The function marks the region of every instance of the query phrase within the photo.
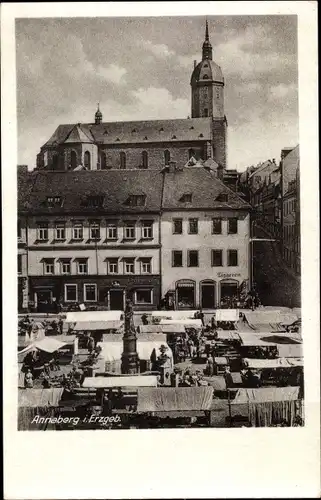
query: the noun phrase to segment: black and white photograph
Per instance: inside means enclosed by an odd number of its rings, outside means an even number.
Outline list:
[[[298,106],[297,17],[283,15],[156,18],[16,19],[18,167],[18,423],[18,430],[123,429],[197,427],[285,427],[304,425],[304,367],[300,288],[300,152]]]

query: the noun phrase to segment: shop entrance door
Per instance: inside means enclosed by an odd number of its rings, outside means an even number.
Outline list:
[[[110,310],[121,310],[121,312],[124,308],[124,291],[120,289],[113,289],[115,290],[110,290],[109,299],[110,297]]]
[[[221,283],[220,288],[220,294],[221,306],[230,306],[231,308],[232,303],[233,303],[238,300],[238,284],[236,281],[235,283],[231,282],[227,282],[225,283]]]
[[[211,309],[215,308],[215,283],[209,283],[201,283],[201,305],[202,309]]]
[[[37,291],[37,312],[51,312],[52,308],[52,300],[53,294],[51,290],[41,290]]]

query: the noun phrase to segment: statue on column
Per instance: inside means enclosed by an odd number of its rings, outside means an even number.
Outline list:
[[[137,339],[136,332],[133,319],[133,309],[131,301],[128,298],[126,301],[125,314],[123,342],[123,348],[121,368],[122,373],[127,374],[137,374],[139,371],[139,359],[137,351]]]

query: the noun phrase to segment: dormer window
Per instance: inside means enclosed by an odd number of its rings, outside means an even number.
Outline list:
[[[89,196],[87,199],[87,206],[90,207],[95,208],[102,207],[104,199],[104,197],[102,196]]]
[[[216,198],[216,201],[223,202],[228,202],[228,194],[224,193],[220,193]]]
[[[174,135],[173,134],[172,139],[177,139],[176,135]]]
[[[144,140],[147,140],[149,138],[146,136],[145,135]]]
[[[49,207],[62,206],[62,198],[59,196],[48,196],[47,199],[47,206]]]
[[[194,130],[194,126],[192,126],[191,125],[190,130]]]
[[[162,126],[159,130],[159,132],[164,132],[164,128]]]
[[[116,141],[120,141],[119,136],[118,138],[117,136]]]
[[[206,107],[204,110],[204,114],[207,118],[208,114],[208,110]],[[201,133],[200,135],[199,133],[199,137],[202,138],[205,136]]]
[[[126,205],[134,207],[145,206],[146,200],[146,195],[142,194],[143,195],[130,195],[127,200]]]
[[[137,131],[137,129],[135,127],[132,131],[132,133],[136,133]]]
[[[203,79],[208,79],[209,78],[207,74],[204,74],[203,77]]]
[[[106,129],[105,128],[103,136],[104,135],[108,135],[108,130]]]
[[[192,201],[192,194],[190,193],[184,193],[179,200],[180,202],[187,203],[191,203]]]

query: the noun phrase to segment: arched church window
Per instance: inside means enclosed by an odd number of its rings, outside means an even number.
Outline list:
[[[107,157],[105,152],[102,152],[101,155],[101,169],[107,169]]]
[[[142,168],[147,169],[148,167],[148,155],[146,151],[143,151],[142,154]]]
[[[120,152],[120,168],[122,169],[126,169],[126,154],[124,152]]]
[[[84,156],[84,165],[86,169],[90,170],[91,166],[91,156],[89,151],[85,151]]]
[[[195,157],[195,153],[194,149],[189,149],[188,153],[189,155],[189,159],[192,159],[190,158]]]
[[[55,170],[58,168],[58,154],[54,153],[52,157],[52,169]]]
[[[165,166],[166,165],[168,165],[170,161],[170,152],[169,150],[165,150],[164,153]]]
[[[77,163],[77,153],[73,150],[72,149],[70,156],[70,169],[73,170],[78,166]]]

